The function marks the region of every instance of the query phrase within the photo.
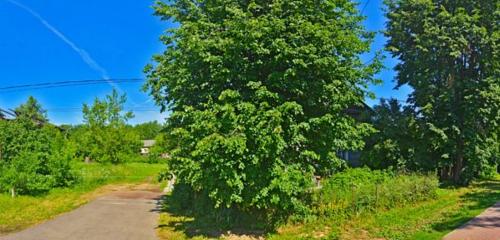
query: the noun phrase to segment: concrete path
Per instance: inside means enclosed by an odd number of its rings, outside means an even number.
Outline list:
[[[120,190],[103,196],[71,212],[62,215],[54,219],[20,232],[0,238],[0,240],[106,240],[157,240],[156,231],[158,216],[160,193],[141,190]]]
[[[464,225],[445,236],[442,240],[500,240],[500,201],[492,207],[489,208],[481,214]]]

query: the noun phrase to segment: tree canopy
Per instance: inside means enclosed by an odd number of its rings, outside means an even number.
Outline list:
[[[39,124],[43,124],[48,122],[47,115],[47,111],[43,109],[41,105],[34,97],[30,96],[29,95],[27,102],[21,105],[14,110],[16,114],[18,119],[23,120],[33,121]]]
[[[155,139],[160,133],[163,128],[161,124],[156,121],[152,121],[150,122],[149,122],[138,124],[133,127],[134,131],[139,135],[142,140],[148,140]]]
[[[363,137],[373,131],[369,124],[359,123],[345,113],[347,108],[361,104],[368,93],[365,87],[377,81],[372,77],[381,68],[378,58],[367,65],[362,62],[360,55],[369,51],[373,33],[367,32],[361,25],[362,18],[356,8],[356,3],[345,0],[289,0],[257,1],[223,0],[205,1],[178,0],[167,3],[158,1],[155,7],[156,14],[163,19],[178,22],[180,27],[170,29],[161,37],[167,50],[154,58],[155,63],[146,67],[149,78],[145,86],[158,104],[173,112],[167,122],[168,136],[172,141],[170,168],[177,176],[178,182],[189,186],[213,200],[215,206],[236,207],[243,209],[273,209],[277,211],[299,209],[312,181],[312,175],[328,175],[342,169],[346,164],[337,155],[337,151],[361,149],[364,145]]]
[[[450,179],[456,182],[464,182],[480,174],[490,165],[498,164],[500,152],[500,78],[499,43],[500,37],[499,24],[499,2],[490,0],[443,1],[439,0],[386,0],[388,22],[386,34],[389,39],[387,49],[400,61],[395,68],[398,72],[397,79],[399,86],[407,84],[414,89],[409,102],[415,111],[421,136],[415,136],[417,142],[426,143],[417,147],[417,160],[433,162],[432,167],[439,170],[443,180]]]
[[[101,100],[96,98],[91,106],[84,104],[83,111],[84,125],[80,128],[76,129],[72,136],[72,141],[75,145],[74,150],[77,157],[105,163],[115,163],[126,162],[130,157],[137,156],[140,151],[141,143],[138,135],[130,128],[126,125],[127,121],[133,117],[133,113],[124,111],[124,105],[127,99],[125,94],[120,96],[114,88],[112,93]]]

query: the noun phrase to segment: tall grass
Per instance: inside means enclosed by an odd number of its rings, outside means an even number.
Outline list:
[[[412,203],[422,201],[436,197],[436,192],[438,188],[438,181],[436,177],[428,175],[410,174],[405,174],[401,175],[388,171],[372,171],[365,168],[359,169],[351,169],[333,176],[322,183],[323,187],[313,195],[313,210],[315,215],[328,217],[337,215],[348,216],[357,215],[364,212],[375,211],[378,209],[387,209]]]

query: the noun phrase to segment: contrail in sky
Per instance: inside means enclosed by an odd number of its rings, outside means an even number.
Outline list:
[[[54,34],[65,43],[80,56],[83,61],[91,68],[100,74],[103,79],[109,80],[110,78],[106,70],[101,66],[92,58],[88,52],[78,46],[60,31],[48,22],[39,14],[27,6],[18,2],[14,0],[5,0],[19,7],[27,12],[37,19],[50,31]],[[112,82],[113,81],[108,81],[109,85],[110,85],[120,91],[123,92],[118,85]]]

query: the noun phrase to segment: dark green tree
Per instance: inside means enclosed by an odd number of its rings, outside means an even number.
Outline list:
[[[47,111],[43,109],[41,105],[34,97],[30,96],[27,101],[27,102],[21,105],[14,110],[16,114],[18,119],[21,120],[25,121],[27,120],[35,122],[37,124],[44,124],[48,122],[47,113]]]
[[[369,65],[363,64],[359,55],[368,52],[373,34],[365,31],[361,25],[362,18],[356,8],[356,3],[348,0],[213,0],[178,0],[165,3],[158,1],[155,7],[156,14],[164,20],[179,22],[179,27],[170,29],[162,38],[167,51],[154,57],[156,64],[147,66],[148,80],[145,86],[160,106],[173,112],[167,123],[168,137],[173,143],[169,165],[180,183],[190,186],[198,195],[209,196],[217,207],[237,208],[243,210],[266,209],[275,214],[303,209],[303,201],[311,184],[313,175],[328,175],[341,169],[346,164],[335,154],[340,150],[355,150],[364,147],[363,137],[373,131],[370,125],[359,123],[345,113],[347,108],[361,104],[367,94],[366,87],[375,81],[372,77],[379,69],[380,63],[377,58]]]
[[[499,28],[500,14],[500,0],[469,0],[453,1],[431,0],[386,0],[388,22],[386,34],[390,39],[386,48],[401,62],[396,66],[398,86],[407,84],[414,89],[409,102],[417,113],[421,135],[416,137],[428,143],[427,148],[418,149],[420,159],[427,158],[435,162],[434,166],[439,170],[442,179],[457,182],[465,182],[482,173],[490,165],[498,163],[500,141],[499,137],[500,125],[500,63],[499,48],[500,34]]]
[[[373,108],[373,112],[372,123],[378,133],[373,134],[367,138],[367,147],[363,150],[361,158],[364,164],[374,169],[385,169],[391,167],[398,169],[411,168],[412,170],[415,143],[414,138],[414,127],[415,120],[412,109],[405,108],[395,99],[381,99],[380,103]]]

